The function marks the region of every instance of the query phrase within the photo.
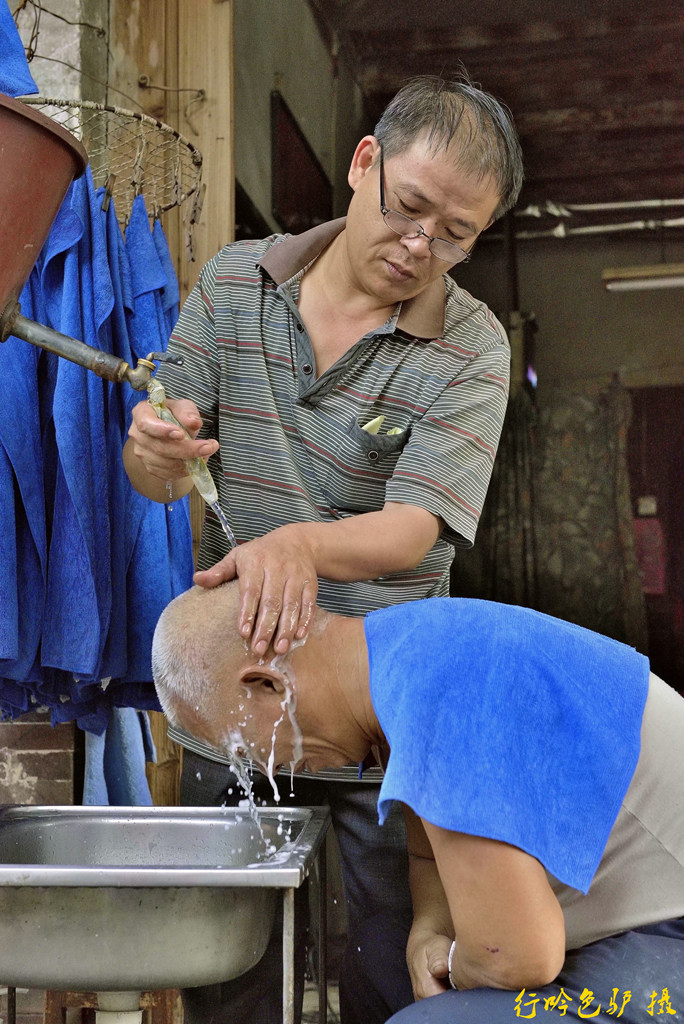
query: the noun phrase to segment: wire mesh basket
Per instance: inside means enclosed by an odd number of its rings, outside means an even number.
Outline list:
[[[83,100],[70,100],[28,95],[23,100],[63,126],[78,138],[87,152],[95,187],[104,186],[114,197],[117,216],[120,222],[127,225],[134,197],[143,193],[150,216],[156,216],[180,204],[193,195],[198,199],[200,194],[202,159],[200,151],[172,127],[145,114]]]

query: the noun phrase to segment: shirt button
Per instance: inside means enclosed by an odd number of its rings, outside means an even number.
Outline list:
[[[379,458],[379,454],[377,450],[372,450],[368,452],[368,456],[367,456],[370,461],[375,462]]]
[[[302,367],[302,371],[306,374],[308,375],[312,373],[313,372],[313,368],[311,364],[307,363],[305,363]]]

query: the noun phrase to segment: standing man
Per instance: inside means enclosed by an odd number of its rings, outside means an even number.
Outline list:
[[[159,369],[173,412],[195,440],[159,420],[146,402],[136,407],[123,459],[134,487],[156,501],[178,498],[192,489],[183,459],[206,457],[239,546],[229,553],[219,522],[207,513],[195,580],[205,588],[238,577],[241,597],[238,629],[258,655],[272,647],[280,655],[305,636],[316,606],[353,616],[401,602],[447,594],[454,546],[471,547],[492,470],[507,399],[510,355],[504,330],[487,308],[458,287],[447,271],[468,258],[481,232],[516,203],[522,180],[521,150],[510,116],[495,99],[468,82],[421,78],[408,83],[390,103],[372,134],[358,142],[347,177],[354,193],[346,217],[295,236],[278,236],[226,246],[203,270],[172,335],[169,350],[183,357],[183,369]],[[348,948],[339,991],[343,1024],[378,1024],[413,997],[403,955],[411,914],[403,824],[399,816],[380,832],[375,814],[379,770],[360,780],[355,766],[295,782],[295,803],[330,803],[341,854],[348,918]],[[263,1024],[279,1018],[279,975],[265,971],[263,963],[223,991],[184,993],[187,1024]],[[176,729],[170,734],[185,747],[181,802],[207,805],[230,800],[236,779],[214,752]],[[374,970],[366,934],[387,936]]]

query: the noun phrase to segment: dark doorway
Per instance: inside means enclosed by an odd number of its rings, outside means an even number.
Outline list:
[[[628,464],[638,550],[647,611],[650,661],[653,671],[684,694],[684,387],[632,389],[633,413],[628,438]]]

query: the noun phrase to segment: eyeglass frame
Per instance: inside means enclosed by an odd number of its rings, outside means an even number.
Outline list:
[[[435,257],[453,265],[468,262],[471,256],[471,251],[466,251],[456,244],[438,236],[429,236],[420,223],[400,212],[386,206],[385,201],[384,176],[384,156],[382,147],[380,144],[380,211],[384,222],[394,233],[403,238],[418,238],[422,236],[428,240],[428,248]],[[398,232],[387,220],[387,214],[394,214],[415,227],[415,232]],[[443,257],[433,250],[432,245],[436,241],[453,249],[458,257],[454,260],[449,257]]]

